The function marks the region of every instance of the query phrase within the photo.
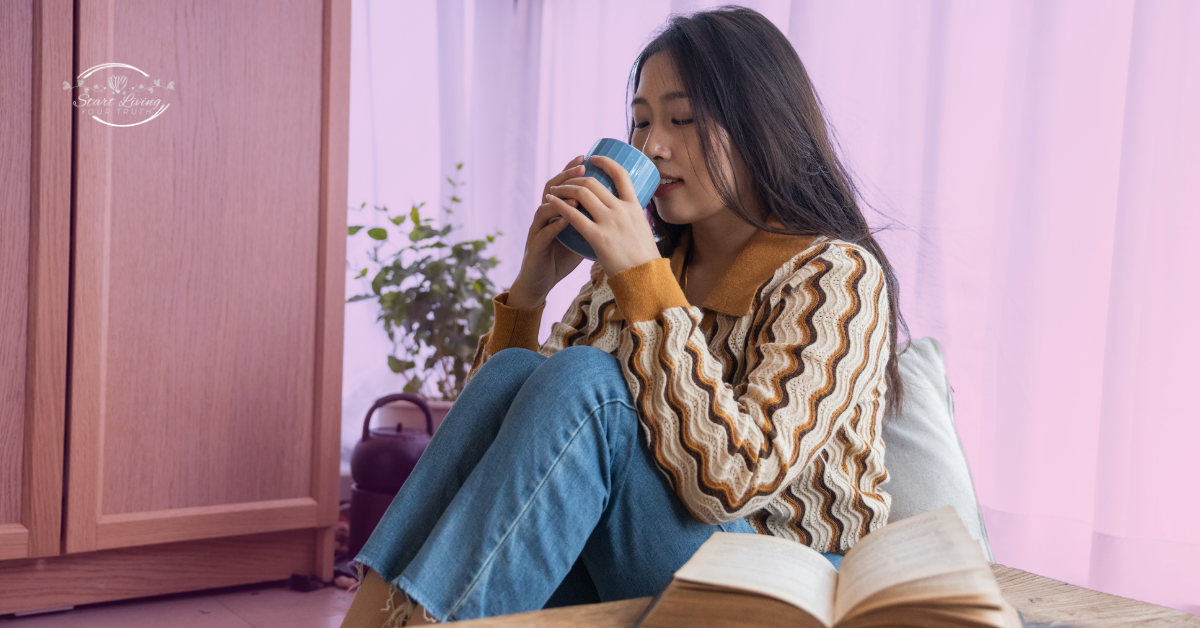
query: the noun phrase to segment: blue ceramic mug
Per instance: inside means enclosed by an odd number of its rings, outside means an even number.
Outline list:
[[[659,185],[660,175],[653,161],[636,148],[622,141],[610,138],[599,139],[584,157],[584,176],[592,177],[596,179],[615,196],[619,196],[614,183],[607,173],[591,162],[590,158],[597,155],[609,157],[626,169],[632,180],[638,202],[644,209],[652,198]],[[557,239],[569,249],[591,260],[596,260],[597,256],[589,243],[573,226],[567,226],[558,234]],[[591,215],[581,205],[578,210],[591,219]]]

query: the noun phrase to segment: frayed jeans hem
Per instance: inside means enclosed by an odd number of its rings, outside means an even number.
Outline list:
[[[415,583],[411,581],[402,574],[396,578],[397,586],[405,592],[415,604],[419,604],[429,616],[439,623],[443,623],[457,620],[435,608],[432,608],[426,604],[424,600],[432,599],[423,592]]]
[[[352,561],[358,565],[355,589],[360,588],[365,577],[363,567],[369,568],[377,573],[389,587],[389,611],[393,600],[397,597],[411,602],[414,606],[421,605],[424,613],[438,623],[443,623],[442,614],[435,611],[426,606],[422,600],[428,598],[422,593],[418,592],[418,588],[401,575],[393,581],[386,578],[381,570],[375,566],[375,558],[360,554]],[[386,625],[391,626],[391,618]]]

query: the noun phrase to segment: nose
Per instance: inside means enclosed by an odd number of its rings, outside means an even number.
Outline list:
[[[655,161],[670,158],[670,150],[664,141],[664,135],[655,132],[655,125],[651,124],[647,129],[647,134],[640,149],[648,157]]]

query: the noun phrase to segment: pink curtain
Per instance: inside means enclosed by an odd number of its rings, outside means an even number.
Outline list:
[[[1072,583],[1200,614],[1200,508],[1197,504],[1199,413],[1190,397],[1200,348],[1193,286],[1200,277],[1189,254],[1200,228],[1200,115],[1200,4],[1186,0],[959,3],[947,0],[746,2],[786,32],[804,61],[872,211],[868,213],[902,279],[901,303],[914,337],[935,336],[945,347],[959,428],[998,562]],[[465,208],[453,218],[469,237],[500,230],[498,279],[506,286],[518,270],[528,220],[545,180],[601,136],[625,138],[626,82],[634,56],[670,14],[718,4],[660,0],[371,3],[356,1],[350,205],[445,201],[452,164],[464,162]],[[363,303],[347,309],[347,446],[370,400],[400,385],[383,366],[379,332]],[[564,309],[586,274],[580,269],[549,298],[545,327]]]

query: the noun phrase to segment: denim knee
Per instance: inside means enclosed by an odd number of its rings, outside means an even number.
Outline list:
[[[482,373],[482,368],[501,369],[506,371],[515,370],[530,372],[542,363],[546,358],[535,351],[518,347],[510,347],[502,350],[492,355],[485,364],[480,367]]]
[[[468,426],[472,429],[483,429],[483,422],[492,417],[498,425],[504,414],[487,411],[501,404],[506,407],[528,379],[547,358],[525,348],[508,348],[496,353],[475,372],[458,397],[439,430],[443,430],[447,424]]]
[[[614,402],[622,404],[630,409],[634,407],[620,364],[614,356],[602,350],[588,346],[574,346],[557,351],[550,357],[532,374],[527,382],[546,401],[564,409],[574,406],[576,410],[588,413],[601,405]]]
[[[477,380],[492,382],[484,386],[502,384],[506,381],[513,380],[522,382],[547,359],[538,353],[524,348],[514,347],[504,349],[492,355],[471,377],[467,387]]]
[[[623,379],[620,365],[616,357],[600,349],[590,346],[583,345],[564,348],[552,354],[548,361],[554,363],[554,368],[561,371],[565,376],[570,377],[572,373],[581,375],[585,373],[594,377],[608,375]]]

